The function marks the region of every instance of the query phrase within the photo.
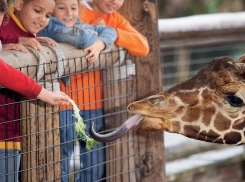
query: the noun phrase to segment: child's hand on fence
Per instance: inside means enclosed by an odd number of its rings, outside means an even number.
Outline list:
[[[64,93],[60,91],[54,91],[52,92],[47,90],[43,88],[42,89],[38,96],[36,97],[43,101],[48,103],[52,105],[69,105],[70,101],[69,102],[69,97]]]
[[[36,40],[41,43],[46,43],[55,47],[59,46],[57,45],[59,44],[52,39],[47,37],[37,37]]]
[[[36,50],[38,50],[43,53],[43,50],[41,45],[37,39],[35,38],[20,37],[19,39],[19,43],[25,46],[29,46]]]
[[[84,52],[88,52],[87,56],[86,54],[86,59],[90,60],[88,61],[91,62],[96,62],[98,60],[100,52],[104,49],[105,49],[105,43],[101,40],[98,39],[94,44],[84,49]]]
[[[14,50],[21,51],[25,53],[29,52],[28,51],[23,45],[19,44],[6,44],[2,46],[2,51],[10,50]]]

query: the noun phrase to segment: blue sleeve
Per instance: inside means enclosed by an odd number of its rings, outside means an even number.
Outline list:
[[[115,41],[117,37],[117,33],[116,30],[110,27],[106,26],[98,25],[94,25],[84,24],[84,25],[86,29],[90,29],[96,31],[98,34],[98,39],[102,40],[106,45],[106,48],[109,48]]]
[[[94,44],[98,38],[98,36],[96,32],[94,32],[81,28],[82,29],[73,28],[69,28],[65,26],[62,22],[59,22],[53,18],[53,19],[50,20],[49,25],[42,30],[38,33],[38,36],[43,37],[47,37],[51,38],[57,42],[60,43],[68,43],[77,47],[83,49]]]
[[[43,37],[47,37],[51,38],[57,42],[60,43],[68,43],[77,47],[83,49],[94,44],[98,38],[99,39],[101,40],[106,44],[106,48],[108,48],[113,44],[117,37],[117,33],[116,30],[110,27],[98,25],[93,25],[85,24],[80,21],[80,19],[79,18],[74,26],[78,28],[70,28],[65,26],[62,22],[57,19],[53,17],[51,17],[48,26],[46,27],[38,33],[38,36]]]

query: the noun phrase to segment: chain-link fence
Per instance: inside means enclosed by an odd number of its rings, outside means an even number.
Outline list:
[[[0,145],[1,181],[20,181],[24,182],[31,181],[111,181],[136,181],[136,172],[138,170],[135,159],[136,155],[134,145],[137,140],[134,135],[134,131],[130,132],[119,140],[105,144],[101,143],[93,147],[91,151],[86,149],[85,144],[79,136],[77,136],[74,125],[76,120],[73,116],[73,110],[72,106],[53,106],[37,99],[30,100],[25,97],[6,88],[1,87],[0,92],[0,111],[1,115],[0,130],[1,134]],[[91,122],[95,122],[95,130],[100,133],[107,133],[119,126],[129,117],[127,111],[127,105],[135,100],[137,94],[136,89],[136,66],[134,62],[134,57],[130,55],[124,50],[113,47],[113,50],[106,51],[100,54],[100,58],[97,62],[93,63],[88,62],[85,58],[85,53],[72,46],[65,44],[60,44],[61,49],[54,49],[44,45],[44,56],[30,48],[30,53],[26,54],[15,51],[7,51],[1,53],[1,58],[14,67],[18,64],[18,69],[31,77],[44,87],[50,90],[60,90],[64,92],[74,100],[80,110],[80,114],[88,128]]]

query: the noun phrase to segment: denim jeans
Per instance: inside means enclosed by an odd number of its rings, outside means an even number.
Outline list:
[[[91,182],[103,178],[105,174],[105,164],[101,164],[105,161],[105,149],[103,148],[104,144],[100,143],[100,144],[94,146],[92,151],[88,151],[85,146],[85,143],[79,138],[80,152],[80,161],[81,167],[77,173],[76,182]],[[61,166],[62,182],[68,182],[69,178],[71,156],[74,150],[74,141],[76,137],[75,127],[74,129],[75,118],[72,116],[73,112],[72,110],[62,110],[59,115],[60,119],[60,125],[61,157]],[[88,110],[80,111],[80,114],[84,121],[88,129],[92,121],[96,124],[94,126],[96,131],[102,131],[104,126],[103,121],[103,109],[97,109],[95,110]]]
[[[20,164],[20,154],[19,150],[7,149],[0,149],[0,181],[3,182],[17,182],[18,180],[18,175]]]

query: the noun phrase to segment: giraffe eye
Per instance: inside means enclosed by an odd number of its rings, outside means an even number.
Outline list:
[[[243,106],[243,100],[240,98],[236,96],[228,96],[226,97],[230,105],[234,107],[239,107]]]

